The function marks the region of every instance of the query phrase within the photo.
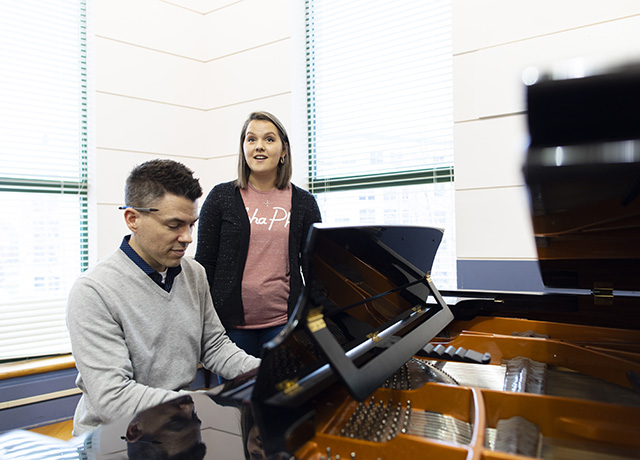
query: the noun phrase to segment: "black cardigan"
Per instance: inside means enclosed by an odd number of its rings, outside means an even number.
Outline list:
[[[241,293],[241,284],[248,250],[250,234],[250,222],[239,189],[234,181],[217,185],[211,190],[201,208],[195,259],[205,267],[215,308],[225,328],[229,329],[244,323],[244,314]],[[301,269],[306,277],[308,271],[308,261],[303,259],[302,250],[312,224],[322,220],[316,200],[312,194],[292,184],[292,200],[289,239],[290,291],[288,302],[288,316],[292,313],[303,286]]]

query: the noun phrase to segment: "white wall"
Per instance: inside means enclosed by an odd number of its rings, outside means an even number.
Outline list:
[[[454,110],[457,252],[458,260],[490,259],[497,260],[533,260],[537,258],[528,210],[528,203],[521,169],[527,141],[525,87],[522,81],[522,71],[532,65],[547,70],[573,62],[584,62],[591,65],[640,59],[640,2],[617,0],[605,2],[598,0],[542,0],[535,2],[515,0],[453,0],[454,48]]]
[[[97,234],[99,258],[117,247],[126,230],[117,206],[122,204],[124,179],[134,165],[155,157],[177,158],[195,170],[206,193],[217,182],[234,179],[240,126],[250,111],[261,109],[272,111],[288,126],[293,145],[294,181],[304,186],[306,170],[304,78],[304,0],[95,0],[94,9],[96,64]],[[453,0],[454,48],[454,98],[457,250],[459,260],[536,260],[523,179],[520,172],[526,141],[524,91],[520,75],[527,66],[547,68],[558,62],[585,57],[593,61],[640,58],[640,3],[635,0],[542,0],[534,3],[517,0]]]
[[[172,158],[192,168],[200,179],[205,194],[218,182],[235,179],[239,132],[246,115],[253,110],[268,110],[280,117],[287,127],[291,124],[290,31],[290,0],[171,0],[96,0],[92,5],[94,63],[96,67],[95,82],[95,161],[97,207],[95,225],[97,240],[97,259],[116,249],[127,230],[118,206],[123,204],[124,181],[133,166],[153,158]],[[191,256],[196,248],[194,243],[190,249]]]

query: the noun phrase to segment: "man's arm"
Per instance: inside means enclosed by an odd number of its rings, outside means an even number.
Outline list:
[[[260,363],[260,360],[248,354],[243,350],[238,347],[228,338],[224,327],[220,321],[213,305],[210,293],[207,289],[202,295],[201,300],[204,310],[204,322],[202,348],[202,356],[201,360],[204,366],[214,373],[221,376],[226,379],[231,379],[235,377],[258,367]]]
[[[83,392],[85,413],[82,422],[94,426],[112,421],[125,416],[129,416],[143,409],[154,406],[177,396],[178,392],[151,387],[139,383],[135,380],[133,367],[122,327],[105,301],[90,281],[80,277],[70,293],[67,310],[67,322],[71,339],[73,356],[79,373],[78,384]]]

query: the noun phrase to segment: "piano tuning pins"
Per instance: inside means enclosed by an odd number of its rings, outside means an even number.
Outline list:
[[[323,456],[325,455],[320,455],[319,460],[341,460],[341,458],[340,454],[336,454],[332,457],[331,448],[327,446],[326,450],[327,454],[327,457]],[[357,456],[355,452],[351,452],[349,456],[350,459],[355,459],[358,457]]]
[[[375,398],[371,398],[368,402],[358,404],[353,412],[340,431],[340,436],[356,439],[368,440],[374,442],[382,442],[389,441],[396,437],[398,433],[406,433],[410,422],[411,408],[409,400],[404,408],[401,402],[395,403],[391,398],[388,401],[380,400],[376,402]]]
[[[363,402],[358,404],[345,424],[340,431],[340,436],[376,442],[389,442],[399,434],[410,434],[433,439],[464,444],[470,444],[472,437],[472,424],[441,413],[421,410],[416,412],[412,408],[411,401],[407,400],[404,405],[400,402],[395,403],[391,398],[387,401],[371,399],[367,402]]]
[[[402,366],[380,386],[386,388],[398,390],[410,390],[420,388],[427,382],[433,382],[451,384],[459,384],[454,378],[434,365],[420,359],[412,358]]]
[[[407,364],[404,364],[390,377],[382,384],[382,388],[387,388],[401,390],[412,390],[411,375],[409,367]]]

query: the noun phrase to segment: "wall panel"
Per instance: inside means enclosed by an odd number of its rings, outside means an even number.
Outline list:
[[[97,136],[96,143],[98,148],[129,151],[161,155],[184,157],[204,157],[204,145],[202,136],[204,119],[202,111],[127,97],[97,93]]]
[[[227,156],[207,160],[204,160],[200,169],[196,172],[202,186],[204,193],[203,200],[211,189],[217,184],[230,181],[236,179],[237,161],[237,154],[233,155]]]
[[[456,246],[458,259],[536,259],[537,257],[530,218],[527,193],[525,187],[504,187],[460,191],[456,191]]]
[[[94,28],[96,36],[108,38],[130,44],[201,61],[205,53],[205,45],[199,33],[202,28],[204,16],[198,13],[167,2],[156,0],[96,0],[94,6]]]
[[[479,77],[479,85],[482,90],[479,97],[478,113],[479,117],[485,117],[508,113],[518,113],[526,110],[525,92],[522,78],[523,72],[529,66],[539,67],[544,70],[557,66],[563,68],[570,64],[589,71],[591,66],[599,67],[607,64],[640,59],[640,49],[637,44],[640,43],[640,15],[616,21],[600,24],[587,28],[582,28],[488,49],[481,51],[478,59]]]
[[[459,123],[454,126],[455,146],[455,170],[456,190],[524,185],[522,171],[528,140],[526,115],[512,115],[509,116]]]
[[[207,86],[205,90],[205,107],[209,109],[218,108],[265,98],[277,95],[290,93],[291,87],[289,65],[280,65],[281,62],[288,62],[290,52],[288,39],[286,39],[223,58],[205,63],[205,79]]]
[[[206,15],[204,21],[204,39],[206,50],[205,61],[211,60],[263,46],[270,43],[280,41],[290,37],[290,29],[289,0],[274,0],[270,1],[258,0],[245,0],[232,3],[225,7]],[[287,62],[289,57],[280,57],[272,61],[272,66]]]
[[[198,109],[203,109],[204,80],[203,63],[171,54],[163,53],[113,40],[97,37],[96,42],[96,51],[99,57],[96,75],[97,84],[99,91],[114,94]]]
[[[194,9],[200,11],[206,15],[207,14],[215,13],[219,10],[246,0],[179,0],[178,3],[182,4],[186,7],[190,6]]]
[[[528,2],[508,0],[453,0],[454,30],[453,38],[454,54],[458,54],[536,37],[613,21],[640,13],[640,6],[636,0],[618,0],[607,2],[599,0],[541,0],[534,2]]]
[[[608,22],[592,26],[539,37],[528,40],[509,43],[455,56],[454,60],[455,86],[454,113],[456,121],[497,116],[525,112],[526,106],[523,73],[528,67],[537,67],[545,71],[557,66],[564,69],[570,64],[588,69],[591,67],[598,68],[604,65],[632,60],[640,60],[640,50],[637,45],[640,41],[640,15],[613,22]]]

